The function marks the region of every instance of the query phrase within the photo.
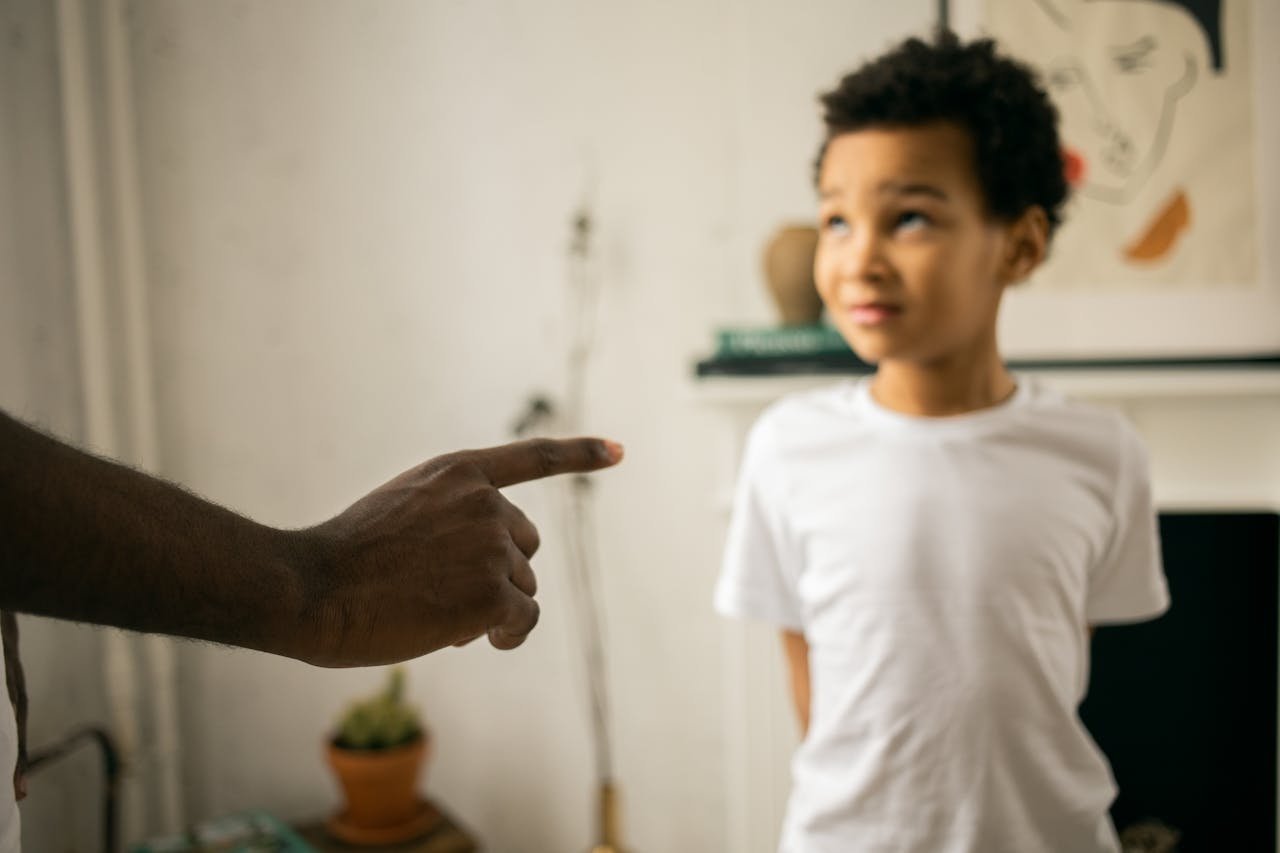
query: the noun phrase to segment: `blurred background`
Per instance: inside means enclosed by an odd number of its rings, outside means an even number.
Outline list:
[[[372,2],[147,0],[2,0],[0,33],[0,406],[61,436],[133,462],[265,523],[296,527],[322,520],[405,467],[443,451],[506,442],[531,393],[563,393],[573,218],[590,213],[593,277],[599,288],[597,345],[586,374],[584,424],[627,445],[628,464],[597,479],[601,584],[625,833],[638,851],[728,849],[721,625],[709,608],[725,517],[712,492],[721,457],[714,415],[690,392],[691,360],[709,349],[713,325],[772,321],[758,266],[761,245],[780,220],[812,218],[811,162],[820,134],[815,95],[861,59],[934,22],[934,0],[805,3],[390,0]],[[174,642],[172,671],[151,645],[104,630],[21,617],[35,747],[132,705],[134,751],[121,809],[125,842],[175,829],[165,823],[263,807],[286,819],[322,818],[340,798],[322,756],[323,741],[349,700],[381,686],[383,671],[327,671],[256,653]],[[586,687],[550,483],[514,488],[511,495],[545,531],[538,559],[542,623],[527,644],[507,655],[477,644],[410,663],[407,687],[437,738],[425,787],[496,851],[567,851],[587,846],[595,819]],[[94,850],[98,845],[98,756],[83,749],[35,778],[22,815],[26,850]],[[178,739],[163,736],[172,713]]]

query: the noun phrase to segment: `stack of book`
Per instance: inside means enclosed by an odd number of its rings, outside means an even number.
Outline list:
[[[787,374],[859,374],[873,372],[874,368],[857,357],[834,328],[824,324],[815,325],[719,329],[716,333],[714,355],[696,363],[697,376],[761,376]]]

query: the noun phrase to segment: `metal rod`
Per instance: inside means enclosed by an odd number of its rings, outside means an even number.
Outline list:
[[[32,752],[27,762],[27,773],[34,773],[42,766],[58,759],[83,742],[92,741],[97,745],[102,756],[103,782],[102,820],[104,853],[116,853],[119,847],[117,823],[118,808],[117,795],[121,767],[119,753],[109,733],[104,729],[96,727],[85,727],[74,732],[57,743],[37,751]]]

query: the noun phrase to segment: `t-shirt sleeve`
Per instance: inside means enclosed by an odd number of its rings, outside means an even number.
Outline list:
[[[768,423],[762,418],[750,432],[740,468],[721,571],[714,595],[715,609],[723,615],[756,619],[797,631],[802,630],[802,613],[796,590],[798,566],[794,545],[781,509],[784,492]]]
[[[1113,505],[1114,525],[1111,538],[1102,558],[1091,574],[1086,609],[1086,619],[1091,624],[1138,622],[1157,617],[1169,608],[1170,598],[1162,563],[1156,513],[1153,501],[1146,450],[1134,430],[1125,423],[1118,444],[1120,450]]]

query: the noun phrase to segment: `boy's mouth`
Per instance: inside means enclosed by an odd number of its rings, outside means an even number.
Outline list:
[[[900,306],[879,302],[872,302],[853,305],[849,310],[850,316],[856,324],[870,327],[882,325],[900,314],[903,310]]]

